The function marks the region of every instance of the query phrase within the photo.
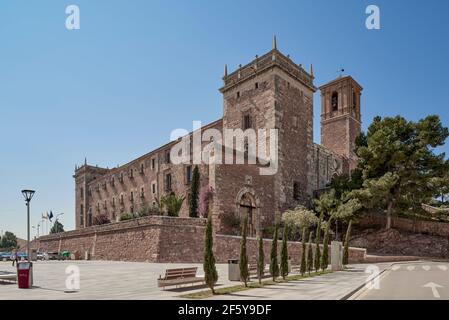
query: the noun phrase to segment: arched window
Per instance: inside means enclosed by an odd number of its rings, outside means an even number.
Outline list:
[[[335,90],[332,94],[331,99],[331,103],[332,111],[337,111],[338,109],[338,92],[335,92]]]

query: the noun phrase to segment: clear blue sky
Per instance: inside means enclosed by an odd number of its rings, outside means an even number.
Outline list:
[[[74,182],[72,176],[75,164],[81,164],[86,156],[91,164],[110,167],[122,164],[168,141],[171,130],[177,128],[191,128],[192,120],[212,121],[222,116],[222,100],[219,91],[225,62],[231,70],[270,50],[272,34],[278,36],[278,48],[297,62],[307,66],[313,62],[317,86],[338,76],[337,70],[343,66],[364,88],[362,104],[364,129],[375,115],[387,116],[401,114],[410,119],[418,119],[432,113],[440,115],[445,125],[449,125],[448,109],[449,61],[448,1],[365,1],[361,0],[331,1],[232,1],[64,0],[18,1],[0,0],[0,140],[1,154],[0,177],[0,229],[13,231],[23,239],[26,235],[26,211],[20,190],[25,187],[38,190],[32,204],[32,223],[36,224],[42,211],[65,212],[62,221],[68,230],[74,227]],[[379,5],[381,12],[381,31],[366,30],[365,25],[365,8],[370,4]],[[72,4],[79,5],[81,13],[81,30],[69,31],[65,28],[65,7]],[[315,117],[315,141],[319,140],[319,120]],[[319,93],[315,97],[315,115],[319,114]]]

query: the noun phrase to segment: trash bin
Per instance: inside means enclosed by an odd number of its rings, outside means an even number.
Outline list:
[[[33,275],[32,262],[24,261],[23,262],[19,262],[17,265],[17,277],[18,287],[22,289],[27,289],[32,287],[33,281]]]
[[[228,262],[228,277],[229,281],[241,281],[239,264],[239,260],[237,259],[229,259]]]

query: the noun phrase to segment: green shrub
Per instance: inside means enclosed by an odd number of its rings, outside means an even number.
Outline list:
[[[124,221],[134,219],[134,215],[130,213],[124,212],[126,213],[123,213],[121,214],[119,219],[120,221]]]

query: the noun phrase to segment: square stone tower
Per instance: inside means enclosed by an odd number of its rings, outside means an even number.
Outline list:
[[[321,95],[321,145],[333,152],[349,159],[349,169],[352,170],[356,168],[357,164],[357,157],[354,151],[356,138],[361,134],[361,93],[363,89],[350,75],[344,77],[340,77],[320,87]]]
[[[255,224],[259,230],[274,223],[275,216],[299,204],[309,205],[311,200],[308,191],[308,175],[311,153],[313,146],[313,94],[316,90],[313,81],[312,69],[309,73],[278,50],[274,38],[272,50],[262,56],[258,56],[252,61],[229,74],[225,69],[224,85],[220,90],[223,95],[223,129],[239,129],[243,130],[276,129],[278,133],[278,170],[274,175],[264,176],[259,174],[259,165],[247,165],[217,166],[215,173],[216,177],[217,202],[216,213],[224,215],[234,212],[239,216],[246,210],[249,216],[255,211]]]

